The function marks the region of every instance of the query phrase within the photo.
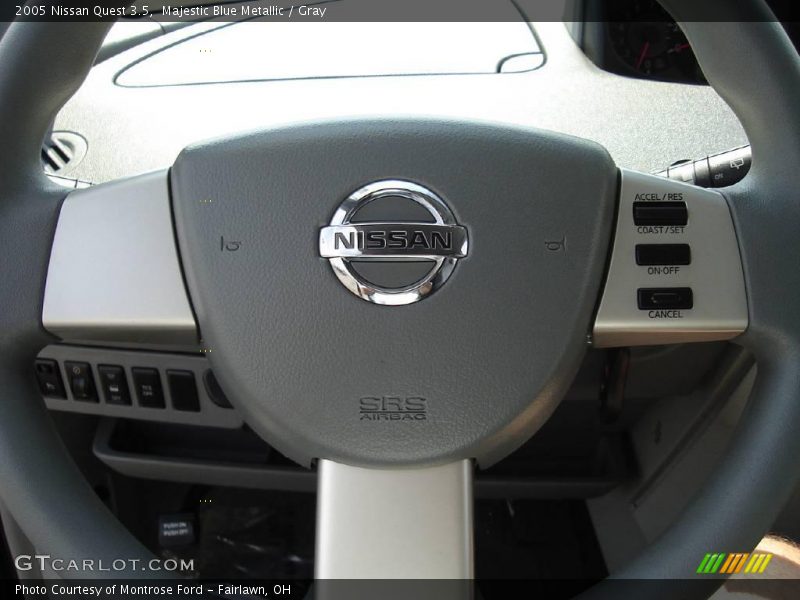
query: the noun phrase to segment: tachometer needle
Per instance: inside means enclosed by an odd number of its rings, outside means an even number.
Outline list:
[[[646,57],[649,50],[650,44],[648,40],[643,46],[635,68],[638,70],[640,69]]]
[[[679,44],[674,47],[667,52],[670,53],[679,53],[691,47],[690,46],[689,44]]]

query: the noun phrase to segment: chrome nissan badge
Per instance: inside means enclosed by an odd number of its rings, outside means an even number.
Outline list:
[[[335,212],[329,226],[320,229],[319,242],[320,256],[328,259],[338,279],[356,296],[373,303],[393,306],[409,304],[421,300],[443,285],[452,273],[458,259],[467,256],[468,236],[466,228],[457,224],[451,211],[440,197],[421,185],[401,180],[385,180],[369,184],[357,190],[344,200]]]

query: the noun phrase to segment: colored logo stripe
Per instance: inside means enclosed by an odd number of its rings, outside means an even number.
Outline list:
[[[720,570],[720,573],[727,574],[739,573],[750,553],[739,553],[737,554],[730,554]]]
[[[751,559],[747,565],[744,572],[747,573],[763,573],[771,559],[773,555],[771,554],[753,554]]]
[[[699,574],[733,574],[741,572],[744,567],[744,573],[763,573],[772,557],[772,554],[758,553],[751,554],[747,553],[707,553],[695,571]]]

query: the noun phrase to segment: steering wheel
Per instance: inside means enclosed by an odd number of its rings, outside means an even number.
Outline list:
[[[107,24],[14,23],[0,43],[0,128],[3,146],[0,233],[3,281],[0,287],[0,477],[3,502],[35,546],[55,556],[112,560],[151,556],[97,499],[67,454],[36,391],[30,369],[39,350],[48,343],[102,330],[132,341],[183,326],[188,297],[191,334],[204,345],[220,383],[249,425],[288,457],[319,469],[316,575],[320,578],[472,578],[472,465],[488,466],[511,452],[533,434],[557,406],[578,366],[591,331],[598,346],[733,339],[757,357],[758,379],[732,446],[703,488],[668,531],[614,577],[678,579],[692,576],[698,558],[711,548],[741,551],[760,541],[800,478],[800,314],[797,310],[800,245],[800,63],[796,51],[762,0],[705,3],[733,22],[692,22],[694,0],[662,0],[687,34],[708,81],[736,112],[752,144],[753,168],[742,182],[719,193],[617,168],[605,150],[594,143],[548,132],[486,123],[416,119],[340,121],[298,125],[198,144],[184,150],[171,169],[68,193],[46,180],[39,163],[40,144],[51,120],[87,75]],[[134,248],[114,249],[103,261],[168,247],[151,269],[157,285],[119,290],[115,281],[84,281],[71,263],[81,255],[81,231],[113,230],[120,216],[154,225]],[[631,258],[634,243],[662,239],[691,241],[694,274],[690,290],[652,291]],[[109,320],[107,307],[82,302],[85,286],[101,286],[106,302],[131,309],[131,321]],[[114,573],[126,577],[153,576],[137,570]],[[132,264],[115,264],[122,275]]]

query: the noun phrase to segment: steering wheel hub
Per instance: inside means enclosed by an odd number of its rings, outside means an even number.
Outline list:
[[[318,456],[357,465],[430,464],[471,457],[488,465],[526,440],[547,418],[571,380],[583,352],[608,250],[616,195],[617,169],[606,152],[593,143],[534,130],[465,122],[410,120],[335,122],[291,127],[192,147],[182,152],[171,173],[178,243],[201,332],[217,377],[256,430],[288,456],[306,464]],[[386,411],[405,412],[410,407],[424,407],[425,418],[363,419],[363,407],[378,398]],[[234,251],[220,244],[220,238],[239,243]]]

